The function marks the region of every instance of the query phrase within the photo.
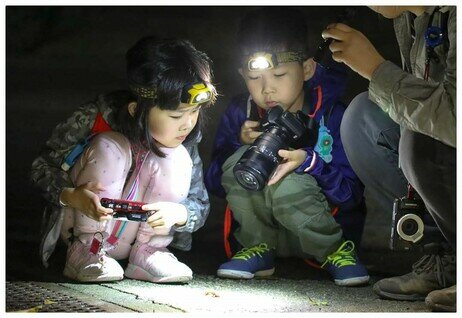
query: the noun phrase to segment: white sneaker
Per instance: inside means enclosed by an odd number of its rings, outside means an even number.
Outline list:
[[[117,281],[123,279],[123,270],[117,261],[107,256],[104,251],[94,254],[90,252],[90,246],[86,246],[80,241],[77,238],[68,249],[67,254],[65,267],[63,273],[67,277],[82,282],[100,282]]]
[[[145,243],[136,242],[132,248],[129,259],[129,263],[125,271],[125,276],[129,278],[157,283],[186,282],[192,280],[192,271],[188,266],[178,261],[176,257],[166,248],[161,248],[153,247]]]

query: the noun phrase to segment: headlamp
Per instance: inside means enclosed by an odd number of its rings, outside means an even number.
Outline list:
[[[194,106],[210,101],[212,97],[212,93],[209,87],[203,83],[197,83],[195,84],[187,85],[183,90],[181,98],[181,103],[186,103],[192,106]]]
[[[279,52],[275,53],[265,52],[256,52],[256,53],[244,57],[247,67],[249,71],[265,70],[274,68],[280,63],[284,63],[298,61],[303,61],[305,58],[305,54],[302,52]]]

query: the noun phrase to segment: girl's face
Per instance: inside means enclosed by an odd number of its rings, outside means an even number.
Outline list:
[[[193,106],[181,102],[179,106],[176,110],[163,110],[158,107],[154,107],[150,110],[149,117],[149,129],[152,136],[158,143],[162,147],[174,148],[183,143],[183,142],[196,125],[198,118],[201,105]]]
[[[293,112],[301,109],[303,105],[304,94],[303,87],[305,81],[312,77],[314,70],[314,66],[311,60],[307,60],[302,65],[298,62],[281,63],[277,67],[268,70],[250,71],[247,69],[240,69],[239,71],[244,79],[249,92],[257,105],[265,110],[273,107],[279,104],[286,110]]]

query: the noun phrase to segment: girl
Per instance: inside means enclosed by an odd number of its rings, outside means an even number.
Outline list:
[[[82,110],[73,116],[68,122],[57,127],[54,138],[63,142],[45,156],[38,157],[33,164],[33,180],[47,192],[55,191],[54,177],[61,179],[64,172],[50,169],[64,153],[61,149],[69,149],[75,125],[87,124],[98,121],[109,124],[114,131],[101,132],[92,139],[69,173],[73,186],[62,187],[55,197],[64,208],[58,217],[52,217],[42,243],[42,250],[47,258],[54,247],[57,228],[61,230],[61,237],[72,240],[67,253],[64,275],[72,279],[87,282],[113,281],[122,279],[124,271],[116,260],[130,257],[125,273],[126,277],[159,283],[166,282],[180,282],[192,279],[192,272],[186,265],[178,261],[167,248],[170,243],[181,249],[190,249],[191,239],[190,233],[202,226],[209,212],[208,198],[202,182],[201,162],[197,152],[197,144],[200,139],[201,109],[215,102],[216,92],[213,85],[209,59],[205,54],[196,50],[188,41],[172,40],[159,40],[149,37],[139,40],[127,53],[127,73],[131,94],[125,94],[119,110],[113,112],[101,107],[105,100],[117,99],[122,93],[112,94],[112,98],[99,98],[95,117],[82,117]],[[111,218],[114,210],[101,206],[100,199],[104,197],[146,202],[144,210],[153,211],[146,222],[129,222]],[[58,158],[53,164],[49,158]],[[48,145],[53,147],[53,141],[48,141]]]

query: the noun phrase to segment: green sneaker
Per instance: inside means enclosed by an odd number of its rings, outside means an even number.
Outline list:
[[[359,260],[355,251],[355,244],[351,241],[344,241],[338,250],[328,256],[326,260],[321,267],[327,270],[331,275],[336,285],[343,286],[355,286],[368,283],[370,278],[366,269],[363,264]]]

